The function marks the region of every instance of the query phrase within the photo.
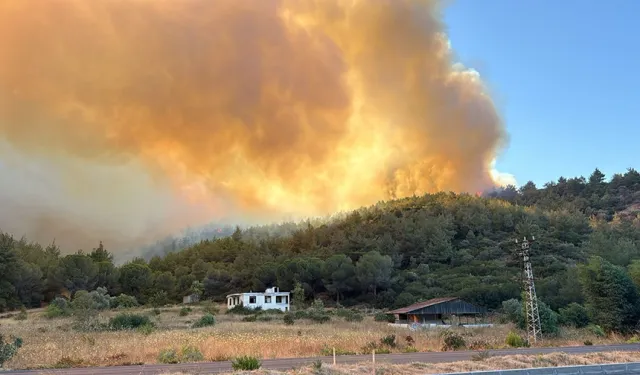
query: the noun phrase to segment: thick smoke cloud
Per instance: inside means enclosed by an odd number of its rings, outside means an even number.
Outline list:
[[[282,214],[315,215],[370,204],[382,199],[443,190],[474,192],[493,185],[491,165],[505,137],[501,121],[477,74],[454,66],[436,1],[419,0],[135,0],[123,1],[49,0],[3,0],[0,9],[0,227],[47,241],[55,237],[72,245],[88,247],[99,239],[122,246],[140,243],[186,226],[225,216],[275,218]]]

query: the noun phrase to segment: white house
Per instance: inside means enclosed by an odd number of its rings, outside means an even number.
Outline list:
[[[281,292],[277,286],[272,288],[268,288],[264,293],[257,292],[241,293],[227,295],[227,307],[230,309],[238,305],[242,305],[247,308],[254,309],[259,307],[264,310],[273,309],[277,309],[285,312],[290,310],[290,292]]]

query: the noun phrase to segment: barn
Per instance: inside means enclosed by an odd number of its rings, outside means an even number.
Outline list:
[[[436,298],[421,302],[405,307],[388,312],[395,316],[395,324],[406,325],[418,324],[432,326],[454,326],[461,325],[470,326],[487,325],[485,319],[487,311],[483,308],[472,304],[455,297],[445,297],[441,298]]]

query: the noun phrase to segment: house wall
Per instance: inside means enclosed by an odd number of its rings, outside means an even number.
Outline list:
[[[264,310],[271,309],[277,309],[283,311],[290,311],[290,292],[279,292],[277,293],[242,293],[242,302],[245,307],[253,309],[260,307]]]

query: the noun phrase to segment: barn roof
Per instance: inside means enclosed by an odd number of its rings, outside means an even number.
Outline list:
[[[427,307],[452,301],[460,299],[457,297],[442,297],[440,298],[436,298],[421,302],[416,303],[406,307],[390,311],[389,314],[405,314],[412,311]]]

